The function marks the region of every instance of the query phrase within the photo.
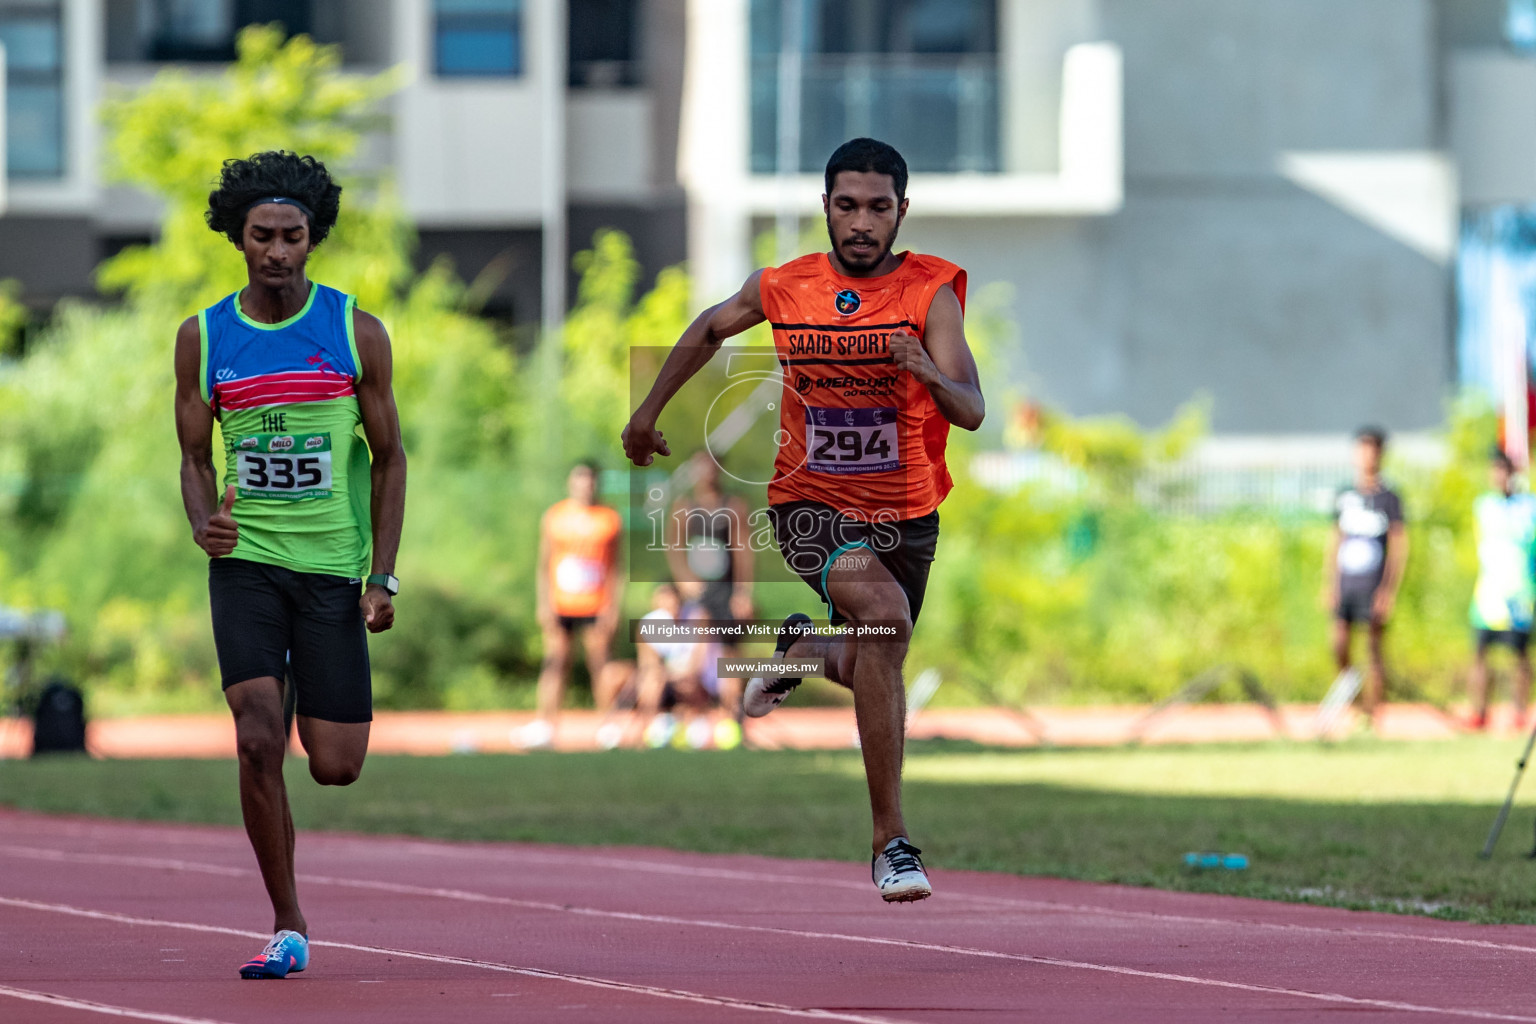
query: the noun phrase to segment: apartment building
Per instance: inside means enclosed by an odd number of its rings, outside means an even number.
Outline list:
[[[645,266],[652,271],[684,259],[683,198],[674,169],[684,31],[682,2],[630,0],[0,0],[0,37],[7,49],[7,209],[0,221],[0,277],[20,278],[30,300],[42,307],[63,295],[90,293],[92,269],[101,258],[154,232],[157,210],[150,199],[101,182],[96,101],[108,87],[138,85],[169,65],[197,74],[233,59],[235,33],[244,24],[273,21],[341,48],[347,70],[369,73],[402,64],[410,70],[410,82],[391,102],[392,131],[368,151],[392,175],[421,234],[420,262],[448,254],[467,278],[491,266],[503,276],[488,312],[520,323],[537,322],[544,299],[543,242],[547,227],[567,238],[562,251],[587,244],[597,227],[612,225],[631,232]]]

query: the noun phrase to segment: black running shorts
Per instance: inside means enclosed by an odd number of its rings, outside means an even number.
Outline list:
[[[266,676],[282,679],[290,665],[295,686],[297,715],[338,723],[360,723],[372,720],[371,679],[366,633],[359,602],[362,590],[361,580],[319,573],[302,573],[278,566],[229,557],[210,560],[209,585],[214,637],[224,687]]]
[[[1476,651],[1483,654],[1492,644],[1505,646],[1518,655],[1524,656],[1528,649],[1531,635],[1529,631],[1521,630],[1500,630],[1474,629]]]
[[[920,612],[939,534],[939,518],[937,510],[919,518],[881,523],[867,523],[843,514],[826,505],[809,501],[793,501],[769,507],[768,513],[778,543],[789,567],[814,589],[828,607],[830,622],[837,624],[848,621],[834,606],[826,590],[826,577],[833,562],[845,552],[861,548],[871,550],[905,592],[914,624]]]
[[[1376,589],[1348,588],[1342,590],[1335,611],[1335,618],[1350,624],[1368,624],[1375,621],[1374,606]]]

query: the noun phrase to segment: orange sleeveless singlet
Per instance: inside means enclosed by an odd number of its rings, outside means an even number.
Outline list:
[[[953,485],[944,458],[949,425],[925,386],[890,362],[888,336],[902,326],[922,339],[931,302],[942,285],[951,285],[964,309],[966,274],[960,267],[936,257],[909,252],[890,274],[869,278],[844,277],[833,269],[825,252],[809,255],[763,272],[760,278],[761,305],[772,326],[776,351],[786,379],[780,410],[781,441],[767,495],[770,505],[803,500],[818,502],[862,521],[896,521],[923,517],[938,507]]]
[[[554,614],[576,618],[595,616],[602,610],[615,583],[613,578],[622,519],[615,509],[602,505],[583,506],[567,498],[546,510],[543,523],[549,543],[548,592]]]

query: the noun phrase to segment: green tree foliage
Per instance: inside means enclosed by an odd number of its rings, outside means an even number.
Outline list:
[[[1335,673],[1328,645],[1329,612],[1320,605],[1324,549],[1332,520],[1327,514],[1243,509],[1208,515],[1174,514],[1136,496],[1134,483],[1159,464],[1176,458],[1202,433],[1206,413],[1199,404],[1187,408],[1163,431],[1145,433],[1120,420],[1075,421],[1048,417],[1041,431],[1041,446],[1081,472],[1084,486],[1069,495],[1038,485],[1002,492],[962,479],[942,511],[944,532],[913,654],[913,663],[938,665],[972,697],[1012,704],[1162,699],[1208,668],[1225,665],[1247,668],[1282,699],[1319,699]],[[1409,519],[1410,557],[1388,641],[1389,693],[1397,697],[1448,701],[1457,695],[1467,654],[1466,608],[1477,566],[1470,525],[1472,499],[1486,486],[1487,450],[1494,433],[1493,415],[1485,406],[1468,400],[1450,410],[1447,464],[1431,473],[1395,470],[1389,451],[1386,472],[1403,493]]]

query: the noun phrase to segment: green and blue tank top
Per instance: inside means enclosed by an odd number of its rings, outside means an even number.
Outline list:
[[[1531,494],[1490,492],[1479,496],[1474,503],[1474,522],[1478,553],[1479,569],[1469,616],[1474,629],[1530,632],[1536,604],[1536,502]]]
[[[255,322],[239,308],[238,292],[199,313],[202,395],[220,421],[225,452],[225,484],[239,487],[233,514],[239,526],[239,541],[231,557],[282,566],[293,570],[356,577],[364,574],[371,548],[369,452],[358,429],[362,421],[355,389],[362,375],[353,332],[354,297],[313,282],[304,308],[279,324]]]

